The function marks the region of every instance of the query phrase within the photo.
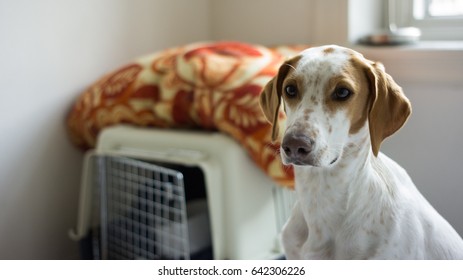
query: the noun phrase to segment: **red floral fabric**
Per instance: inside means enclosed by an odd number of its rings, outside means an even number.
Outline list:
[[[139,126],[168,128],[172,129],[183,128],[221,131],[229,135],[239,142],[258,166],[279,185],[293,187],[293,170],[283,166],[278,155],[278,144],[271,141],[271,127],[266,120],[259,106],[259,96],[266,83],[276,74],[281,63],[286,59],[302,50],[305,46],[284,46],[272,49],[238,42],[220,42],[216,43],[191,44],[186,46],[168,49],[139,59],[103,77],[85,91],[77,100],[67,118],[67,125],[70,137],[73,143],[82,148],[94,148],[99,131],[114,124],[125,123]]]

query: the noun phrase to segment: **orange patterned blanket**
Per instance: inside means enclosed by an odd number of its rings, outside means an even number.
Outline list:
[[[258,102],[261,91],[267,82],[275,75],[281,63],[287,58],[301,51],[303,46],[285,46],[273,48],[234,42],[192,44],[167,50],[143,57],[105,76],[89,87],[77,100],[67,118],[67,124],[70,137],[73,143],[82,148],[94,147],[99,131],[108,126],[121,123],[133,124],[138,126],[211,130],[217,130],[229,135],[241,144],[258,166],[279,185],[293,187],[293,170],[282,166],[278,153],[279,144],[271,142],[271,128],[260,109]]]

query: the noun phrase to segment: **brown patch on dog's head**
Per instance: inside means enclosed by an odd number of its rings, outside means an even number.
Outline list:
[[[268,82],[260,96],[260,105],[263,111],[266,118],[272,125],[272,141],[275,141],[277,139],[279,132],[278,118],[281,101],[282,94],[284,89],[283,87],[284,81],[287,77],[290,72],[294,70],[301,56],[297,56],[282,64],[279,69],[277,75]]]
[[[332,114],[334,114],[339,110],[346,110],[351,126],[349,130],[349,134],[355,134],[364,126],[367,120],[368,112],[369,83],[364,71],[358,58],[353,57],[339,75],[335,76],[328,81],[325,91],[325,102],[326,110]],[[337,90],[343,89],[344,88],[349,90],[351,94],[346,100],[337,100],[333,96]]]
[[[326,56],[327,55],[334,52],[336,50],[332,47],[328,47],[324,49],[323,52]]]
[[[376,157],[378,155],[380,146],[383,140],[394,133],[401,128],[408,118],[411,112],[410,102],[403,93],[402,90],[385,71],[383,65],[379,63],[375,63],[353,54],[350,61],[344,68],[341,74],[330,79],[325,90],[325,101],[326,109],[333,114],[339,110],[346,110],[351,124],[349,134],[356,134],[365,124],[367,120],[369,124],[370,138],[373,152]],[[351,92],[351,96],[347,99],[343,101],[337,100],[332,98],[333,93],[340,88],[346,88]]]

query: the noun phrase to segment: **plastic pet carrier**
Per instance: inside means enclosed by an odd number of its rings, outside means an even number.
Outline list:
[[[80,197],[77,229],[70,231],[70,236],[80,244],[82,258],[103,259],[273,259],[282,257],[279,241],[279,233],[290,212],[294,199],[291,191],[275,185],[249,158],[243,149],[229,137],[219,133],[153,129],[116,126],[103,131],[100,135],[96,149],[85,156]]]

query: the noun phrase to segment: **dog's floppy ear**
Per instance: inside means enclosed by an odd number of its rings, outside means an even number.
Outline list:
[[[281,102],[282,88],[283,82],[288,73],[290,69],[294,68],[294,64],[298,61],[300,57],[296,57],[292,59],[287,61],[281,65],[278,71],[277,75],[268,82],[260,96],[260,105],[264,114],[266,118],[272,125],[272,141],[275,141],[277,139],[279,132],[278,118],[279,114],[279,110]]]
[[[260,96],[260,105],[264,114],[266,118],[272,125],[272,141],[275,141],[278,135],[279,131],[278,119],[279,111],[281,100],[281,90],[278,89],[279,79],[279,75],[277,75],[268,82]]]
[[[410,115],[411,113],[411,106],[409,100],[404,94],[400,86],[397,85],[390,75],[385,72],[384,67],[381,63],[371,63],[367,71],[370,82],[370,92],[371,98],[369,116],[368,114],[370,136],[372,148],[374,155],[377,157],[382,141],[386,138],[394,133],[402,127]]]

